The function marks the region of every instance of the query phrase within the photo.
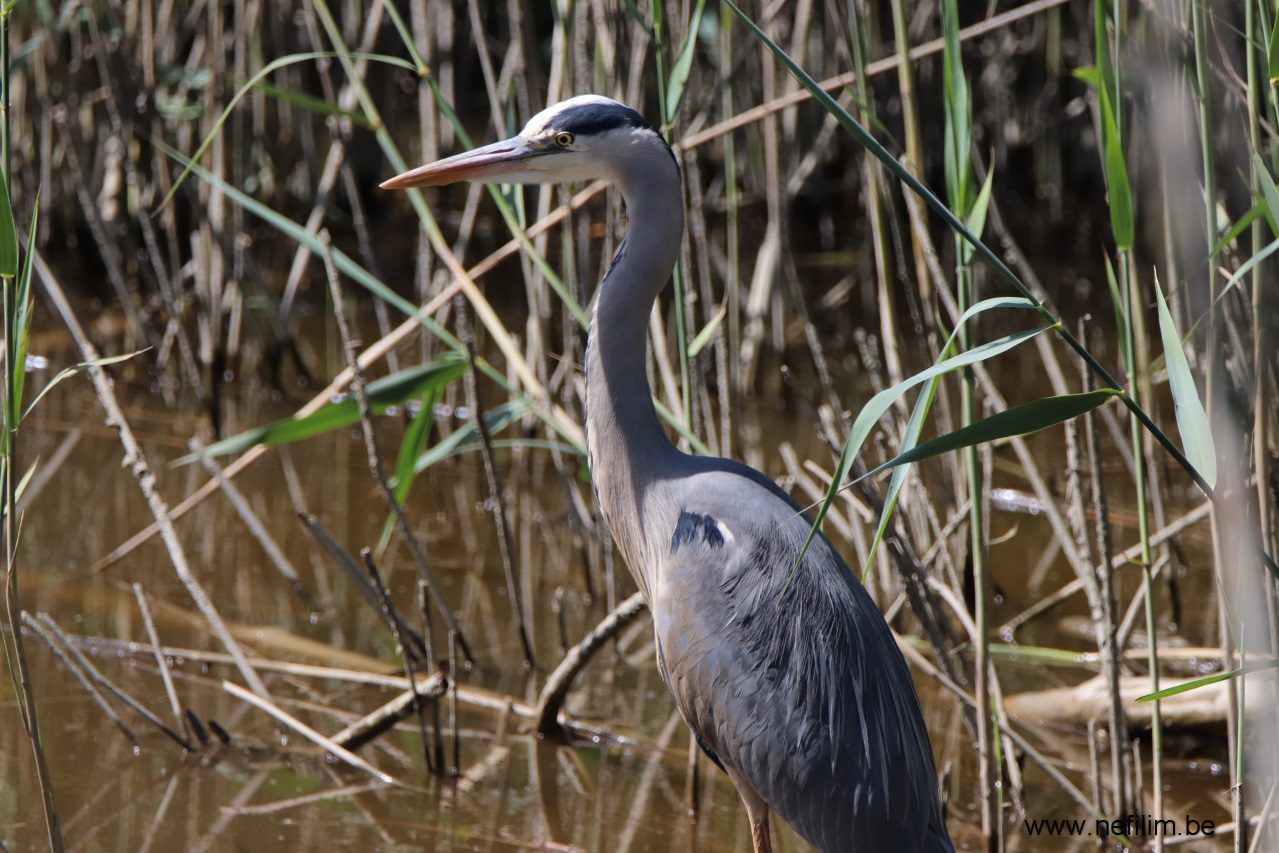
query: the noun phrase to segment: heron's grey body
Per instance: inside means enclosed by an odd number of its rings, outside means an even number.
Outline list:
[[[757,852],[769,850],[767,814],[770,807],[823,852],[953,853],[941,811],[930,744],[907,666],[880,611],[824,536],[815,538],[788,589],[787,580],[812,523],[793,500],[762,473],[732,460],[690,456],[673,447],[656,416],[646,375],[646,329],[651,306],[670,275],[682,238],[684,216],[678,167],[667,145],[635,111],[607,99],[584,95],[550,108],[533,119],[520,137],[491,147],[489,157],[466,155],[408,173],[388,185],[409,186],[501,173],[506,181],[529,183],[604,178],[617,185],[627,204],[628,232],[598,294],[587,349],[587,438],[590,466],[599,506],[652,612],[662,676],[703,749],[726,771],[747,805]]]

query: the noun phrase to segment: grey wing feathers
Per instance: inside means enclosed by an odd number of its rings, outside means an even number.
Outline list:
[[[800,834],[824,852],[848,850],[945,851],[951,849],[943,828],[929,741],[909,672],[879,609],[824,538],[815,538],[788,589],[786,582],[810,523],[772,483],[732,482],[727,492],[716,483],[727,474],[717,472],[679,512],[660,582],[666,589],[655,597],[654,619],[663,674],[684,716],[706,750],[735,771]]]

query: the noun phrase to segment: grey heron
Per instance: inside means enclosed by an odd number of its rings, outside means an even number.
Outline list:
[[[381,184],[385,188],[426,187],[462,181],[536,184],[606,179],[620,190],[627,209],[627,231],[596,298],[586,353],[586,416],[588,460],[598,505],[652,613],[660,672],[700,747],[728,775],[746,805],[756,853],[770,852],[769,809],[822,852],[954,853],[942,813],[930,743],[909,670],[880,611],[825,536],[815,538],[789,588],[786,583],[812,523],[794,500],[764,474],[734,460],[686,455],[672,445],[656,414],[646,373],[646,333],[651,307],[670,275],[680,249],[685,218],[679,166],[669,145],[637,111],[610,99],[587,95],[561,102],[536,115],[518,136],[409,171]]]

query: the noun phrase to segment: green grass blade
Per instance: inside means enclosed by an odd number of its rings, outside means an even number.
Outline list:
[[[946,185],[951,206],[963,217],[968,211],[968,179],[970,171],[969,155],[971,143],[971,108],[966,78],[963,71],[960,45],[958,35],[958,17],[957,0],[941,0],[941,11],[944,41],[943,55],[944,103],[945,128],[944,159]]]
[[[424,452],[431,427],[434,423],[434,409],[441,395],[442,388],[431,388],[423,395],[419,412],[410,422],[399,448],[394,479],[395,496],[398,503],[404,504],[416,475],[414,464],[419,455]],[[374,552],[378,559],[382,558],[389,543],[396,521],[394,514],[388,514]]]
[[[275,99],[287,102],[319,114],[333,116],[346,119],[359,126],[368,129],[372,127],[371,123],[362,112],[343,109],[339,106],[322,98],[274,85],[259,79],[252,87]]]
[[[688,354],[690,359],[696,357],[711,339],[719,325],[726,315],[727,307],[726,303],[721,305],[719,310],[699,333],[689,345]]]
[[[1271,669],[1279,668],[1279,658],[1268,662],[1248,665],[1235,670],[1216,674],[1161,690],[1157,692],[1138,697],[1135,701],[1140,703],[1161,700],[1213,684],[1254,673]]]
[[[1279,31],[1279,11],[1276,11],[1275,25],[1271,28],[1270,41],[1268,48],[1268,68],[1270,80],[1272,86],[1279,85],[1279,39],[1276,35]]]
[[[32,462],[20,480],[15,490],[14,497],[19,500],[29,484],[37,469],[38,459]]]
[[[410,431],[421,430],[414,437],[406,434],[397,463],[397,472],[393,483],[397,498],[401,503],[406,499],[412,482],[418,474],[444,459],[480,449],[475,423],[471,420],[429,449],[425,449],[425,440],[434,421],[433,409],[440,396],[438,391],[428,400],[424,399],[423,408],[410,427]],[[526,401],[514,400],[487,412],[485,416],[485,423],[491,437],[500,432],[511,423],[527,414],[533,407]],[[389,545],[396,521],[393,515],[388,514],[375,549],[376,554],[381,555]],[[414,443],[418,444],[418,453],[406,452]],[[577,453],[577,448],[567,447],[568,452]],[[498,447],[502,442],[492,442],[492,447]],[[565,446],[556,444],[557,449]]]
[[[695,55],[701,20],[705,5],[705,0],[699,0],[687,31],[685,40],[670,71],[666,101],[667,114],[663,118],[664,124],[669,125],[673,124],[678,114],[681,101],[685,92],[693,61]]]
[[[11,207],[7,184],[4,174],[0,174],[0,278],[9,279],[15,278],[18,272],[19,262],[16,222]]]
[[[895,467],[933,457],[943,453],[1014,436],[1027,435],[1054,426],[1098,408],[1122,393],[1108,388],[1084,393],[1047,397],[1005,410],[970,425],[918,445],[864,475],[869,477]]]
[[[895,470],[885,497],[884,504],[876,534],[870,548],[862,577],[864,582],[874,558],[908,471],[908,465],[903,465]],[[935,395],[937,376],[926,381],[914,408],[899,450],[903,452],[915,447],[922,430],[922,426]],[[1032,301],[1019,297],[995,297],[978,302],[969,308],[961,317],[956,330],[951,332],[941,352],[943,357],[950,351],[960,327],[970,319],[985,311],[997,308],[1023,308],[1032,309],[1036,307]],[[981,204],[980,198],[974,209]]]
[[[479,447],[478,433],[475,423],[471,421],[454,431],[447,437],[434,445],[414,461],[414,472],[418,474],[448,457]],[[512,401],[494,408],[485,414],[485,424],[491,436],[499,433],[509,425],[529,412],[530,406],[522,401]]]
[[[1237,285],[1253,268],[1279,249],[1279,238],[1256,253],[1229,277],[1214,300],[1208,314],[1217,305],[1229,290]]]
[[[1130,249],[1134,241],[1134,218],[1131,193],[1122,144],[1111,99],[1105,88],[1101,88],[1099,100],[1105,134],[1104,157],[1111,223],[1117,245],[1120,250]]]
[[[407,496],[416,473],[414,465],[417,459],[425,450],[431,427],[434,423],[435,417],[434,409],[442,394],[443,385],[430,387],[421,398],[421,407],[417,415],[411,420],[401,443],[397,457],[395,497],[402,504]]]
[[[1012,349],[1051,327],[1046,326],[1015,333],[967,351],[939,363],[873,396],[864,406],[855,420],[849,437],[834,471],[831,485],[820,505],[813,525],[803,547],[792,569],[791,578],[798,569],[804,554],[820,526],[862,446],[879,419],[907,390],[936,376],[989,359]]]
[[[322,254],[323,250],[317,237],[302,226],[226,182],[159,140],[152,141],[190,172],[216,187],[231,200],[318,255]],[[405,299],[337,248],[332,248],[331,252],[335,265],[353,280],[408,316],[416,317],[429,331],[456,352],[464,354],[466,350],[455,337],[429,317],[419,316],[417,306]]]
[[[1081,66],[1076,68],[1071,72],[1074,77],[1096,88],[1101,88],[1101,75],[1099,69],[1095,66]]]
[[[1257,153],[1254,150],[1251,154],[1255,171],[1262,186],[1268,224],[1275,236],[1279,238],[1279,191],[1270,173]]]
[[[1269,205],[1259,201],[1246,213],[1222,236],[1217,245],[1209,255],[1210,258],[1217,257],[1224,248],[1232,243],[1260,216],[1269,214]],[[1274,222],[1270,222],[1272,230],[1279,237],[1279,232],[1275,232]]]
[[[883,163],[884,167],[914,192],[953,230],[974,246],[976,253],[980,255],[1025,298],[1033,300],[1033,295],[1027,287],[997,255],[969,230],[962,220],[927,187],[907,169],[850,114],[824,90],[747,16],[730,0],[722,0],[736,16],[769,50],[826,111],[834,117],[845,131]],[[1094,359],[1090,363],[1110,384],[1114,381]],[[1035,304],[1049,322],[1061,325],[1035,300]],[[1068,342],[1075,341],[1066,329],[1059,329],[1062,335]],[[1072,346],[1082,350],[1082,346],[1075,342]]]
[[[28,242],[28,249],[20,272],[16,279],[15,303],[17,315],[14,327],[16,334],[14,364],[16,368],[13,377],[13,394],[10,423],[19,423],[22,418],[19,414],[24,393],[27,354],[30,340],[30,331],[33,314],[33,303],[31,287],[34,253],[30,247],[30,236]],[[40,192],[38,188],[33,208],[28,235],[37,234],[39,226]]]
[[[225,122],[240,100],[262,80],[275,71],[289,65],[324,58],[341,58],[341,54],[330,52],[308,52],[290,55],[274,60],[266,65],[246,81],[233,96],[214,124],[212,129],[189,159],[179,154],[174,158],[186,164],[184,169],[156,209],[163,209],[172,198],[185,179],[193,170],[193,165],[202,157]],[[397,57],[373,54],[362,57],[375,61],[382,62],[416,72],[416,68],[410,63]]]
[[[86,371],[93,367],[105,366],[130,359],[150,349],[149,347],[145,349],[126,354],[101,358],[77,364],[62,370],[42,389],[23,414],[23,418],[30,414],[39,401],[55,386],[67,378]]]
[[[988,169],[986,178],[981,189],[968,214],[967,225],[971,232],[979,237],[983,232],[993,183],[994,171],[993,167]],[[970,243],[959,243],[960,266],[969,266],[973,255],[973,248]]]
[[[333,403],[306,417],[285,419],[246,431],[208,446],[206,453],[216,456],[242,452],[258,444],[273,446],[292,442],[355,424],[360,418],[357,400],[351,395],[338,402]],[[441,388],[461,377],[466,368],[465,362],[452,356],[446,356],[431,363],[406,369],[369,383],[366,388],[372,414],[381,414],[393,406],[398,406],[435,388]],[[171,463],[175,467],[198,459],[197,454],[189,454]]]
[[[909,464],[903,464],[895,469],[885,496],[884,503],[876,533],[868,553],[862,575],[862,583],[866,582],[878,548],[909,470]],[[926,382],[912,411],[905,435],[900,446],[903,450],[912,449],[917,445],[922,427],[935,396],[938,380],[935,376]]]
[[[639,9],[634,0],[622,0],[623,4],[631,15],[635,22],[639,25],[650,41],[656,42],[657,40],[642,11]]]
[[[1176,419],[1186,457],[1211,488],[1216,482],[1215,445],[1207,416],[1202,404],[1177,331],[1163,295],[1162,289],[1156,279],[1155,286],[1158,303],[1158,316],[1170,389],[1174,402]]]
[[[1107,275],[1107,282],[1110,290],[1119,338],[1119,343],[1124,365],[1129,364],[1128,341],[1129,336],[1128,329],[1129,319],[1125,307],[1125,301],[1119,287],[1112,263],[1109,255],[1103,253]]]

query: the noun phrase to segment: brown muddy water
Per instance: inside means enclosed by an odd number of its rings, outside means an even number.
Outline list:
[[[567,642],[575,642],[635,587],[624,567],[572,527],[565,488],[545,448],[515,446],[498,451],[511,499],[513,550],[539,662],[534,670],[523,667],[479,456],[471,453],[444,460],[418,480],[407,504],[408,515],[475,650],[476,664],[457,677],[476,701],[441,706],[446,754],[458,743],[458,779],[427,775],[418,728],[412,721],[359,750],[361,756],[411,787],[387,786],[320,754],[310,743],[223,690],[221,679],[239,679],[231,667],[186,653],[167,657],[181,706],[229,731],[233,743],[186,753],[115,701],[135,741],[116,728],[41,641],[28,633],[27,645],[67,848],[76,851],[499,851],[580,849],[594,851],[749,851],[745,812],[727,779],[701,757],[695,786],[689,772],[689,736],[657,674],[646,616],[594,660],[575,687],[567,708],[580,725],[573,748],[535,738],[517,706],[532,703]],[[165,647],[220,653],[157,538],[95,574],[87,568],[153,520],[136,482],[120,464],[122,449],[86,379],[78,377],[58,387],[24,424],[22,453],[42,466],[25,499],[20,594],[25,610],[46,613],[78,643],[105,675],[171,725],[175,724],[131,585],[145,588]],[[272,451],[235,481],[298,572],[317,609],[282,579],[224,496],[216,493],[176,523],[199,580],[248,648],[266,658],[392,674],[401,674],[392,635],[298,523],[279,454]],[[376,542],[386,517],[357,431],[345,430],[299,443],[289,450],[305,504],[352,553]],[[116,370],[116,391],[171,507],[208,479],[199,464],[170,468],[202,421],[180,389],[173,404],[153,385],[143,362]],[[999,623],[1073,578],[1062,559],[1041,560],[1052,531],[1037,513],[996,510],[991,525]],[[1167,816],[1229,821],[1224,726],[1171,735],[1165,770]],[[974,752],[954,699],[916,671],[957,848],[977,848]],[[9,852],[45,849],[34,766],[10,695],[0,711],[0,841]],[[321,677],[261,672],[283,709],[328,734],[396,696],[399,690]],[[780,479],[788,473],[777,447],[788,440],[800,457],[830,464],[801,405],[779,391],[753,399],[741,433],[757,437],[742,455]],[[1022,799],[1007,804],[1007,848],[1017,852],[1098,849],[1098,838],[1033,835],[1023,820],[1090,817],[1039,767],[1026,761]],[[1022,720],[1020,729],[1088,796],[1093,797],[1088,732],[1078,726]],[[308,391],[289,399],[250,382],[227,385],[227,433],[291,415]],[[1095,652],[1079,621],[1087,607],[1076,598],[1020,629],[1017,642]],[[1005,693],[1076,684],[1094,674],[1091,668],[1000,660]],[[395,540],[380,566],[406,612],[413,613],[415,571],[403,542]],[[1208,645],[1215,632],[1215,608],[1188,606],[1180,632],[1191,645]],[[53,343],[29,381],[39,388],[73,357]],[[1050,472],[1060,475],[1060,431],[1031,440]],[[1181,577],[1182,602],[1208,601],[1207,570]],[[403,420],[387,416],[377,420],[384,448],[398,447]],[[995,464],[993,487],[1024,488],[1012,465]],[[811,849],[780,823],[773,831],[781,852]],[[444,430],[459,427],[458,398],[446,398],[437,416]],[[849,400],[865,394],[854,370],[840,370]],[[1209,566],[1202,539],[1186,539],[1192,564]],[[1124,516],[1123,466],[1116,466],[1112,502]],[[1138,587],[1135,573],[1121,574],[1121,607]],[[893,624],[902,633],[918,632],[912,617],[902,611]],[[1229,850],[1229,836],[1190,849]],[[1133,531],[1117,528],[1117,546],[1131,544]],[[334,351],[321,330],[310,346]],[[855,565],[852,546],[836,540]]]

